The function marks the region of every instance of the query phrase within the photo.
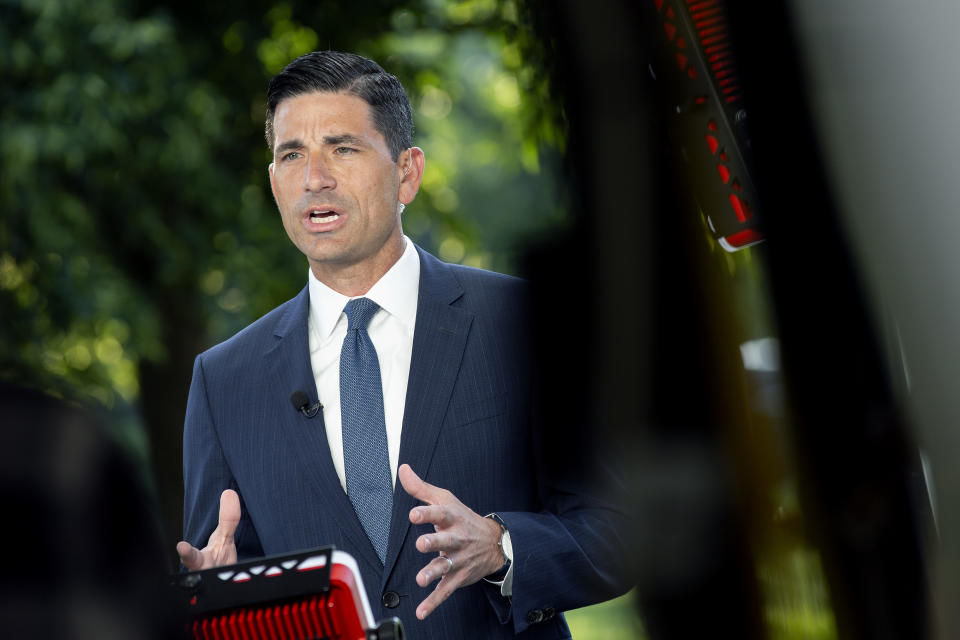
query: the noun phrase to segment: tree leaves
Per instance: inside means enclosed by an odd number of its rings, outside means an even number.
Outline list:
[[[404,214],[406,233],[445,259],[512,271],[510,247],[519,234],[562,221],[564,200],[555,175],[562,136],[555,119],[542,117],[546,75],[525,60],[535,46],[512,0],[327,2],[285,2],[269,6],[240,4],[228,12],[207,4],[175,0],[161,6],[129,0],[24,0],[0,5],[0,212],[0,309],[5,337],[0,344],[0,375],[66,390],[109,407],[134,407],[140,402],[144,364],[151,364],[151,394],[185,400],[183,372],[196,352],[226,337],[289,297],[305,284],[306,263],[285,236],[269,192],[266,167],[270,160],[262,137],[265,86],[269,77],[296,55],[321,47],[353,50],[376,59],[404,82],[415,111],[417,144],[425,149],[428,167],[420,195]],[[172,407],[169,416],[143,415],[151,432],[177,433],[182,407]]]

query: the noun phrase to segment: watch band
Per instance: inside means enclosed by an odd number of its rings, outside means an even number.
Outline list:
[[[501,535],[497,543],[502,555],[504,559],[504,565],[493,575],[501,574],[505,574],[512,562],[512,558],[508,556],[503,546],[504,535],[508,535],[509,531],[504,521],[496,512],[485,515],[485,517],[494,520],[501,527]]]

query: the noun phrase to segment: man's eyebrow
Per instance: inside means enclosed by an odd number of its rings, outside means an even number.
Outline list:
[[[344,144],[357,145],[362,145],[363,141],[360,137],[350,134],[341,134],[339,135],[323,137],[323,143],[326,145],[340,145]]]
[[[277,155],[281,154],[285,151],[291,149],[297,149],[302,147],[303,145],[302,141],[298,139],[293,139],[285,141],[276,147],[275,152]]]

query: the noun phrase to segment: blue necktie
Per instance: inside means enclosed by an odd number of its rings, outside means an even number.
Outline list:
[[[344,309],[348,319],[348,330],[342,346],[340,365],[340,392],[345,471],[348,496],[382,564],[385,560],[392,508],[393,492],[387,445],[380,369],[377,353],[367,331],[367,325],[380,307],[367,297],[349,300]]]

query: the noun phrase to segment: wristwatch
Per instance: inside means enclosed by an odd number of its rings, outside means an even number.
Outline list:
[[[504,564],[494,573],[486,577],[487,580],[493,582],[502,582],[512,564],[513,556],[513,551],[510,533],[505,523],[499,515],[495,513],[491,513],[484,517],[494,520],[501,527],[501,536],[498,542],[500,549],[504,559]]]

